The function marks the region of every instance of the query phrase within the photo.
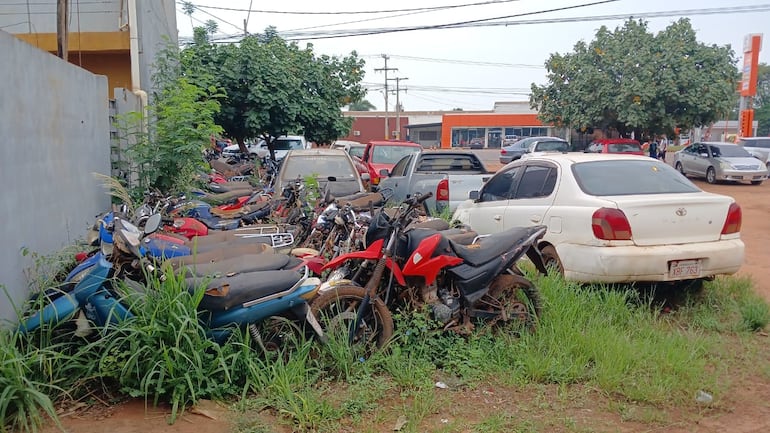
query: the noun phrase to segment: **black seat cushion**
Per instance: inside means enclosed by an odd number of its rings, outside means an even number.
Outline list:
[[[292,258],[290,256],[282,254],[252,254],[229,258],[213,262],[201,262],[188,264],[180,268],[178,272],[184,272],[186,276],[195,277],[202,277],[206,276],[217,277],[232,275],[239,273],[284,269],[289,265]]]
[[[516,227],[481,239],[479,243],[472,246],[464,246],[457,242],[450,240],[449,243],[457,256],[463,258],[469,265],[478,266],[492,260],[496,257],[500,257],[532,233],[532,228],[528,227]]]
[[[207,289],[199,305],[199,309],[214,311],[226,310],[250,301],[262,298],[288,290],[302,278],[301,273],[291,270],[272,270],[256,272],[243,273],[228,277],[217,278],[213,280],[206,278],[187,278],[188,290],[194,290],[205,284]]]

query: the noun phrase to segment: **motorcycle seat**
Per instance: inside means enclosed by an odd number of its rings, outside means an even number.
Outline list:
[[[476,231],[471,231],[463,229],[455,229],[437,230],[430,228],[414,228],[405,233],[406,239],[406,250],[398,249],[397,254],[400,257],[406,258],[414,252],[420,244],[425,239],[436,234],[442,235],[442,239],[434,251],[434,255],[441,255],[454,254],[448,242],[450,240],[458,244],[466,245],[471,244],[477,235]]]
[[[214,262],[197,262],[188,264],[177,268],[177,271],[182,273],[187,277],[200,277],[209,276],[214,278],[242,273],[285,269],[290,263],[291,256],[281,254],[250,254],[227,258]]]
[[[213,311],[226,310],[244,303],[274,295],[278,295],[288,290],[298,282],[302,277],[300,273],[292,270],[271,270],[256,272],[242,273],[227,277],[217,278],[211,281],[207,278],[187,278],[188,289],[193,290],[202,285],[206,284],[206,291],[200,303],[198,308]]]
[[[210,219],[206,218],[199,218],[198,220],[204,224],[208,228],[212,230],[234,230],[240,226],[240,219],[226,219],[214,218]]]
[[[466,246],[454,241],[450,240],[449,244],[457,256],[463,259],[469,264],[473,266],[479,266],[488,262],[497,257],[501,257],[515,246],[523,241],[532,234],[533,227],[517,227],[498,233],[492,234],[480,240],[478,244]]]
[[[218,193],[229,192],[239,190],[252,190],[253,186],[248,182],[240,181],[235,182],[217,183],[210,183],[206,186],[211,192]]]
[[[253,243],[235,245],[224,243],[219,244],[217,248],[206,252],[199,252],[193,255],[176,257],[165,261],[169,264],[174,268],[178,268],[189,265],[197,264],[214,263],[235,257],[244,255],[265,254],[274,254],[274,249],[269,245],[265,243]]]
[[[354,212],[362,212],[370,210],[370,202],[372,207],[381,207],[385,202],[383,195],[378,192],[361,192],[350,195],[335,198],[334,196],[330,196],[331,200],[327,199],[327,203],[336,200],[339,208],[341,208],[347,204],[350,204]]]
[[[263,201],[261,202],[256,202],[252,204],[245,205],[240,208],[231,210],[222,210],[213,206],[210,210],[211,214],[219,217],[228,218],[236,218],[242,215],[247,214],[271,207],[271,203],[268,201]]]

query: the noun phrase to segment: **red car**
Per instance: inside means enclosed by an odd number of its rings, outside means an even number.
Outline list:
[[[380,180],[380,171],[384,169],[391,170],[398,161],[409,154],[422,151],[422,145],[409,141],[385,140],[380,141],[372,141],[367,144],[361,157],[353,157],[354,162],[359,173],[363,174],[368,173],[370,178],[371,188],[375,192]]]
[[[629,139],[616,138],[614,139],[598,139],[591,142],[586,148],[584,152],[589,153],[601,153],[622,154],[645,155],[641,145],[637,140]]]

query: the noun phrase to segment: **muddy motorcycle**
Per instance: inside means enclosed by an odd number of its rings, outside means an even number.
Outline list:
[[[391,218],[383,209],[376,215],[367,229],[365,250],[339,256],[325,265],[323,270],[333,270],[328,279],[330,284],[351,286],[365,285],[366,298],[361,307],[363,312],[365,302],[384,303],[393,311],[404,308],[418,310],[427,305],[434,318],[449,329],[465,334],[469,332],[479,323],[495,324],[514,323],[528,330],[534,330],[541,311],[541,298],[537,289],[524,275],[516,263],[526,255],[541,273],[547,273],[536,242],[546,233],[546,226],[517,228],[479,238],[470,245],[452,239],[458,231],[441,231],[429,228],[419,228],[411,225],[417,216],[417,209],[431,194],[407,199]]]
[[[187,279],[189,291],[205,285],[205,292],[199,306],[199,318],[209,337],[219,342],[225,341],[236,327],[244,328],[266,349],[279,349],[287,331],[286,326],[304,332],[308,329],[320,339],[325,340],[324,325],[350,321],[343,315],[351,303],[356,304],[364,297],[363,288],[356,292],[348,291],[338,296],[324,296],[314,299],[321,286],[319,278],[309,277],[306,266],[301,271],[287,267],[288,260],[280,260],[280,255],[264,254],[263,268],[257,271],[218,276],[194,277]],[[58,325],[80,315],[99,328],[133,317],[130,306],[113,287],[113,282],[138,271],[155,272],[153,262],[145,260],[142,250],[142,237],[158,228],[160,215],[149,219],[143,232],[129,222],[117,218],[114,223],[114,247],[110,256],[101,256],[69,293],[61,293],[57,296],[43,299],[46,303],[20,320],[17,330],[23,333],[32,332],[44,325]],[[386,308],[374,314],[378,321],[359,322],[358,342],[372,342],[370,335],[382,335],[388,339],[392,333],[392,319]],[[266,336],[259,331],[267,320],[271,325]],[[313,299],[313,308],[308,304]],[[324,317],[321,322],[315,317]],[[78,331],[83,331],[79,322]]]

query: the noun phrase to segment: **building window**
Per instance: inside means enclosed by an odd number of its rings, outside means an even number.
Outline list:
[[[437,141],[438,139],[438,131],[419,131],[418,134],[418,141],[422,142],[423,141]]]
[[[452,128],[452,147],[466,147],[473,143],[481,143],[482,147],[486,147],[486,128]]]

